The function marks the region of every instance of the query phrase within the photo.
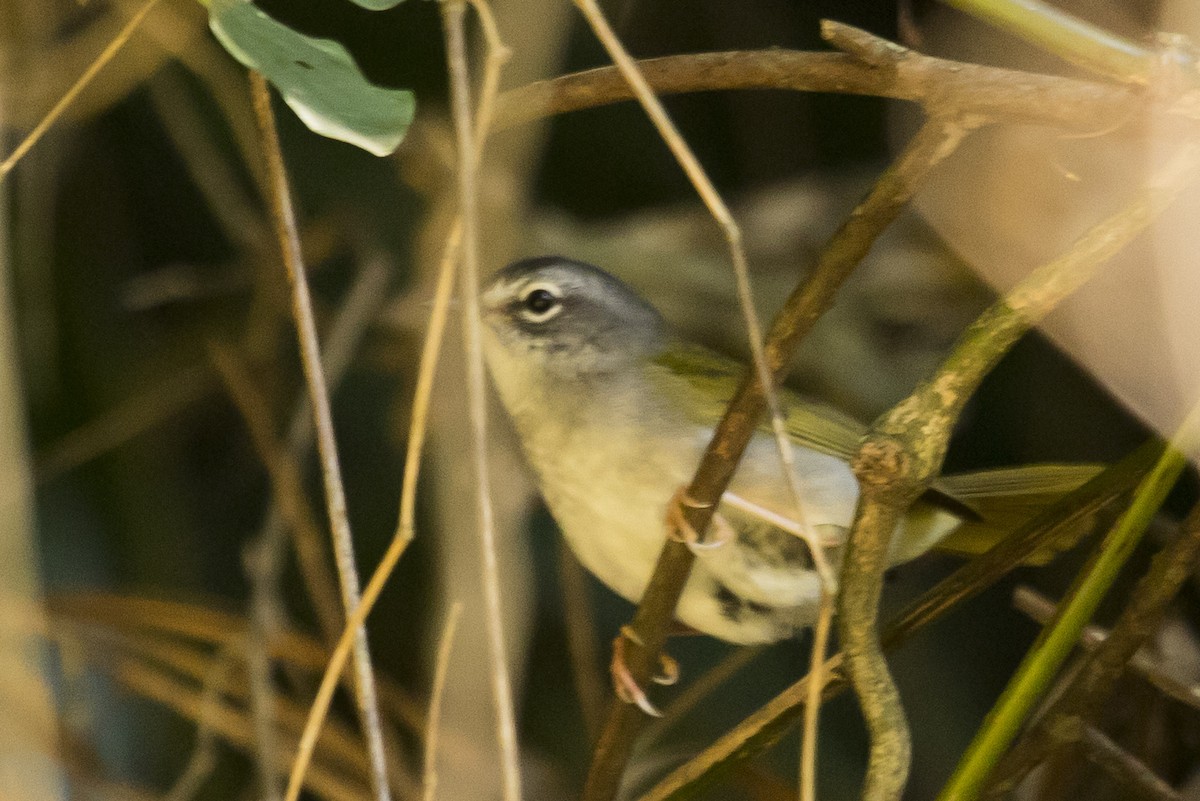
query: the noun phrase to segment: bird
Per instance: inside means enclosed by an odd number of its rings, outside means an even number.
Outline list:
[[[694,472],[716,424],[746,369],[738,362],[681,339],[652,305],[619,279],[597,267],[560,256],[541,256],[518,261],[497,271],[480,291],[484,359],[502,404],[513,423],[544,500],[571,550],[585,568],[616,593],[636,604],[644,592],[664,543],[668,510]],[[697,558],[676,609],[676,619],[689,629],[736,644],[764,644],[787,638],[816,622],[821,585],[806,545],[797,535],[800,524],[772,435],[764,425],[752,439],[714,517],[725,531],[714,547],[694,542]],[[969,529],[965,543],[1007,527],[1096,474],[1094,466],[1042,465],[941,477],[896,527],[889,556],[893,565],[915,558],[954,533]],[[860,487],[849,463],[866,428],[857,421],[787,390],[779,390],[801,493],[804,523],[823,546],[830,563],[838,567],[856,509]],[[996,521],[984,520],[983,510],[1001,510]]]

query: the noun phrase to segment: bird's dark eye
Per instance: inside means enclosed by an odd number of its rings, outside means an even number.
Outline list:
[[[543,287],[535,287],[527,292],[521,299],[521,307],[523,316],[533,322],[542,322],[556,315],[561,309],[561,302],[559,297],[553,292]]]

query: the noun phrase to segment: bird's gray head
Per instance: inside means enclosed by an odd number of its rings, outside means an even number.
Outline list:
[[[666,339],[666,327],[659,313],[624,283],[592,265],[560,257],[549,256],[528,259],[511,264],[494,275],[482,292],[481,307],[485,325],[485,347],[489,365],[503,394],[509,381],[552,381],[611,376],[661,350]]]

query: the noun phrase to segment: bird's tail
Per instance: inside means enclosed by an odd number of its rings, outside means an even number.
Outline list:
[[[984,552],[1049,506],[1096,476],[1103,468],[1097,465],[1044,464],[1012,468],[995,469],[940,477],[928,495],[920,500],[910,513],[893,546],[893,563],[905,561],[931,548],[964,555],[974,555]],[[1075,545],[1092,527],[1091,520],[1084,519],[1033,554],[1025,563],[1037,565],[1047,563],[1054,555]]]

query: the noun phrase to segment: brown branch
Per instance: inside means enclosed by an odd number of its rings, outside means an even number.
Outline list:
[[[482,327],[479,296],[479,232],[477,178],[491,97],[496,89],[503,48],[494,29],[486,39],[493,56],[484,79],[480,108],[472,110],[466,40],[464,0],[442,0],[440,7],[445,41],[457,159],[456,177],[462,230],[460,261],[460,289],[463,302],[462,327],[466,371],[468,420],[471,432],[470,453],[475,482],[475,499],[481,552],[485,630],[488,639],[493,708],[500,751],[501,794],[504,801],[520,801],[522,796],[518,738],[502,615],[501,593],[488,454],[488,426],[482,344]],[[485,2],[475,5],[485,23],[490,19]],[[476,128],[475,117],[484,127]]]
[[[1181,536],[1157,554],[1106,639],[1085,657],[1074,679],[1040,719],[996,766],[987,797],[1002,797],[1053,751],[1065,744],[1078,741],[1089,721],[1094,720],[1129,662],[1157,628],[1162,615],[1200,559],[1200,505],[1196,505],[1184,523]]]
[[[906,481],[892,481],[905,454],[899,450],[878,447],[878,440],[869,435],[852,466],[861,486],[859,506],[844,555],[842,591],[838,599],[838,625],[847,676],[856,693],[870,736],[869,758],[861,798],[865,801],[898,801],[907,781],[911,758],[911,738],[899,694],[887,666],[876,625],[883,575],[888,564],[891,537],[904,512],[918,498],[932,476]]]
[[[1134,88],[941,59],[914,52],[845,25],[826,23],[826,29],[843,49],[853,48],[853,54],[774,50],[689,54],[643,60],[636,63],[657,95],[726,90],[780,90],[880,96],[955,109],[964,114],[975,114],[1006,121],[1040,123],[1072,130],[1092,130],[1150,109],[1146,95]],[[604,67],[534,83],[503,93],[498,100],[495,128],[504,129],[545,117],[632,100],[634,95],[615,67]]]

